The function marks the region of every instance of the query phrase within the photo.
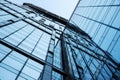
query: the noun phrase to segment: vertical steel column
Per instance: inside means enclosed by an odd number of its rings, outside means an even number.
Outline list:
[[[65,37],[64,36],[64,32],[61,37],[62,41],[61,39],[62,52],[62,54],[63,60],[62,58],[63,64],[63,69],[64,69],[66,74],[68,75],[66,76],[64,76],[64,80],[75,80],[74,77],[72,70],[70,59],[68,56],[67,49],[66,50],[66,45],[64,44],[66,44],[64,39]]]
[[[53,66],[53,56],[54,52],[55,38],[55,31],[53,29],[53,32],[51,36],[51,40],[50,41],[47,55],[46,60],[46,62],[52,64]],[[44,68],[42,80],[51,80],[52,76],[52,66],[46,64]]]

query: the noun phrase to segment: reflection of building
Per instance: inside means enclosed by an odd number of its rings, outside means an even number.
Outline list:
[[[111,54],[116,60],[120,62],[120,56],[119,58],[120,54],[119,55],[120,51],[120,0],[80,0],[80,2],[79,2],[77,7],[76,7],[75,11],[72,16],[70,20],[70,22],[71,22],[76,25],[78,26],[84,31],[89,34],[96,43],[103,49],[110,53],[111,53]]]
[[[105,79],[108,80],[108,79],[115,80],[113,79],[119,80],[120,74],[120,70],[119,66],[120,66],[116,61],[114,61],[111,55],[104,51],[96,44],[92,41],[91,37],[80,29],[72,24],[68,23],[69,22],[65,19],[60,17],[45,10],[31,4],[26,3],[25,2],[23,7],[18,6],[5,0],[1,0],[0,3],[0,79],[3,80],[87,80],[91,79],[96,80],[96,79],[101,80]]]

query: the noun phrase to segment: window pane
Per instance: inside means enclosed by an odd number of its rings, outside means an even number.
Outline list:
[[[6,69],[2,68],[0,64],[0,79],[3,80],[15,80],[16,74],[15,74],[11,72]]]
[[[12,50],[10,49],[5,46],[1,44],[0,45],[0,60],[4,58],[5,56],[6,55]]]
[[[25,79],[29,79],[31,77],[33,79],[38,79],[40,77],[43,67],[44,66],[32,60],[28,60],[28,61],[26,65],[22,71],[21,76],[27,78]]]
[[[51,36],[49,34],[45,33],[41,36],[41,38],[36,47],[32,54],[33,54],[38,57],[44,60],[45,60],[48,48],[50,42],[50,38]]]
[[[52,71],[52,80],[63,80],[63,76],[60,74],[54,71]]]

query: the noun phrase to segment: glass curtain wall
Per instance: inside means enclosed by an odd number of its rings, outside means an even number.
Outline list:
[[[76,8],[70,20],[70,22],[74,24],[90,35],[95,42],[103,49],[112,55],[114,58],[115,59],[119,62],[120,62],[120,57],[117,56],[120,56],[120,46],[119,48],[120,42],[120,1],[118,0],[80,0],[79,3]]]
[[[63,71],[62,64],[61,45],[60,35],[64,29],[64,25],[47,17],[43,14],[35,12],[31,9],[29,7],[25,8],[19,6],[15,4],[9,2],[5,0],[0,0],[0,80],[46,80],[62,80],[63,78],[63,74],[62,76]],[[45,79],[46,76],[49,76],[49,79]]]
[[[119,74],[120,76],[119,64],[113,60],[112,61],[111,55],[106,55],[109,53],[107,53],[103,50],[95,43],[94,42],[91,38],[83,34],[83,35],[70,29],[66,29],[64,32],[63,36],[64,46],[66,47],[66,51],[68,55],[69,61],[71,63],[70,65],[74,76],[76,80],[115,80],[120,79],[120,78]]]

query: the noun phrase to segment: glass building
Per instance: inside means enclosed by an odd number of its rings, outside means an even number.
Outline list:
[[[92,37],[92,40],[97,43],[100,47],[112,55],[116,61],[117,60],[120,64],[120,0],[80,0],[70,20],[70,22],[76,25]]]
[[[106,51],[100,48],[99,45],[94,42],[93,38],[81,29],[75,24],[69,23],[69,21],[63,18],[36,6],[29,3],[24,3],[23,6],[19,6],[6,0],[0,0],[0,80],[119,80],[120,78],[120,66],[119,62],[116,61],[109,52]]]

